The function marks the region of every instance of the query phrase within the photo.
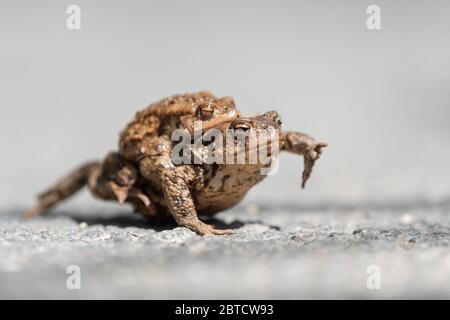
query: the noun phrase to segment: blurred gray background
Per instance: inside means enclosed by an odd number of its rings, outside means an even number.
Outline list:
[[[32,194],[71,168],[88,159],[102,157],[108,151],[116,148],[119,132],[137,111],[153,101],[172,94],[208,89],[220,96],[232,95],[245,115],[274,108],[282,114],[286,129],[302,130],[330,144],[319,164],[306,192],[298,191],[302,160],[287,154],[281,160],[280,173],[251,191],[250,198],[280,201],[327,201],[400,200],[418,197],[445,198],[450,194],[450,171],[447,166],[450,156],[449,132],[450,72],[450,2],[443,1],[376,1],[382,12],[382,31],[369,31],[366,27],[366,8],[372,1],[201,1],[76,1],[82,11],[81,30],[69,31],[66,27],[68,1],[2,1],[0,13],[1,58],[0,63],[1,106],[0,141],[2,148],[0,202],[30,203]]]
[[[449,144],[450,62],[450,1],[236,1],[38,1],[1,1],[0,8],[0,139],[1,151],[0,208],[25,208],[32,204],[34,194],[85,160],[98,159],[116,147],[119,133],[136,112],[151,102],[176,93],[209,90],[220,96],[233,95],[241,112],[249,115],[272,109],[279,111],[283,118],[286,129],[303,131],[329,143],[305,191],[299,190],[303,159],[289,154],[282,155],[279,174],[270,177],[252,190],[243,205],[273,205],[290,203],[294,206],[330,204],[339,205],[442,203],[450,196]],[[95,201],[85,193],[60,207],[69,210],[82,206],[107,211],[115,207]],[[371,31],[366,28],[366,9],[371,3],[381,6],[382,31]],[[69,31],[66,27],[66,7],[74,3],[81,7],[81,30]]]

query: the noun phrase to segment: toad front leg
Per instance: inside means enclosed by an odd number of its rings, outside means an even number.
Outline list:
[[[176,221],[178,225],[186,227],[200,235],[212,234],[219,235],[231,234],[233,230],[225,229],[215,229],[214,227],[203,222],[198,218],[193,198],[191,192],[192,187],[199,178],[198,174],[194,170],[191,166],[185,165],[176,166],[168,165],[163,168],[161,166],[156,174],[159,178],[167,207],[169,211]],[[140,166],[140,171],[145,177],[151,180],[155,178],[155,171],[152,172],[151,168],[154,168],[155,158],[141,159]]]
[[[228,229],[224,229],[220,230],[199,220],[188,184],[183,168],[170,170],[166,170],[162,176],[162,186],[167,205],[172,215],[180,226],[184,226],[201,235],[211,234],[220,235],[230,234],[233,232]]]
[[[302,176],[302,188],[304,188],[306,183],[310,176],[314,165],[316,160],[318,160],[322,152],[322,148],[326,147],[327,143],[317,141],[309,135],[303,133],[297,132],[287,132],[282,134],[280,138],[281,142],[282,149],[296,154],[303,155],[304,159],[304,170]]]

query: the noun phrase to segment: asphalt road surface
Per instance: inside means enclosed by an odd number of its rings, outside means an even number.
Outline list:
[[[20,219],[21,208],[0,210],[0,298],[60,298],[64,299],[95,298],[187,298],[191,299],[242,298],[284,298],[288,299],[321,298],[450,298],[450,214],[450,202],[434,203],[343,206],[334,204],[318,206],[244,204],[220,214],[209,222],[221,227],[235,228],[235,234],[228,236],[198,236],[186,228],[153,224],[123,207],[104,208],[74,207],[56,210],[50,215],[25,222]]]

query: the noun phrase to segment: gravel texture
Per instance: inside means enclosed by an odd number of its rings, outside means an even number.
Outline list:
[[[450,200],[449,88],[450,70],[450,1],[380,1],[382,30],[373,31],[366,29],[368,3],[356,0],[340,1],[245,1],[76,1],[82,12],[81,30],[66,30],[67,3],[55,0],[37,1],[5,1],[0,12],[0,88],[5,88],[0,95],[0,298],[450,298],[449,206]],[[32,197],[84,161],[99,159],[117,147],[118,134],[139,109],[168,95],[209,89],[219,96],[233,96],[244,116],[276,109],[282,117],[285,130],[300,130],[329,143],[304,192],[298,189],[304,159],[294,155],[281,155],[278,173],[252,189],[241,205],[217,216],[213,223],[236,228],[235,235],[200,237],[183,228],[153,225],[124,208],[75,197],[46,217],[24,222],[19,215],[32,205]],[[67,268],[73,264],[81,267],[81,290],[67,290]],[[368,268],[373,265],[380,267],[381,290],[367,290]]]
[[[48,216],[25,222],[20,219],[20,210],[2,209],[0,217],[0,298],[60,298],[64,299],[93,298],[189,298],[282,298],[291,299],[316,298],[450,298],[450,214],[450,201],[432,204],[420,203],[409,205],[364,205],[352,207],[332,205],[301,207],[297,205],[257,205],[251,203],[239,206],[220,214],[209,222],[221,227],[235,227],[236,233],[230,236],[198,236],[187,229],[174,226],[155,225],[122,208],[110,210],[85,208],[57,210]],[[67,267],[75,264],[81,268],[81,290],[70,290],[66,288]],[[381,288],[372,290],[367,289],[368,267],[374,265],[379,267]]]

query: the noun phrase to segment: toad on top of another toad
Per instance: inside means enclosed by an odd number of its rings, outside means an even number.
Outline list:
[[[32,216],[47,210],[68,197],[87,184],[94,195],[102,199],[131,203],[137,211],[149,217],[172,216],[180,226],[184,226],[199,234],[229,234],[232,230],[220,230],[203,222],[198,218],[198,214],[212,214],[228,208],[239,202],[252,187],[267,176],[261,168],[269,166],[281,150],[304,156],[304,169],[302,177],[302,188],[309,178],[316,160],[320,157],[322,150],[328,144],[314,140],[308,135],[298,132],[281,132],[281,120],[277,113],[272,111],[253,117],[241,117],[231,98],[216,98],[209,93],[201,92],[194,94],[188,94],[165,99],[138,113],[135,118],[127,127],[121,136],[119,152],[109,154],[102,163],[92,162],[80,167],[60,181],[53,187],[39,196],[39,203],[26,214]],[[265,144],[277,144],[280,148],[269,155],[269,163],[260,161],[246,161],[242,163],[184,163],[177,165],[173,164],[171,151],[175,143],[170,139],[173,131],[179,129],[192,133],[194,121],[202,121],[204,131],[213,128],[227,137],[226,132],[234,130],[248,134],[256,133],[256,147]],[[224,138],[224,148],[232,148],[232,154],[249,153],[254,146],[234,138]],[[257,132],[280,132],[263,140]],[[209,150],[206,144],[202,150]]]

